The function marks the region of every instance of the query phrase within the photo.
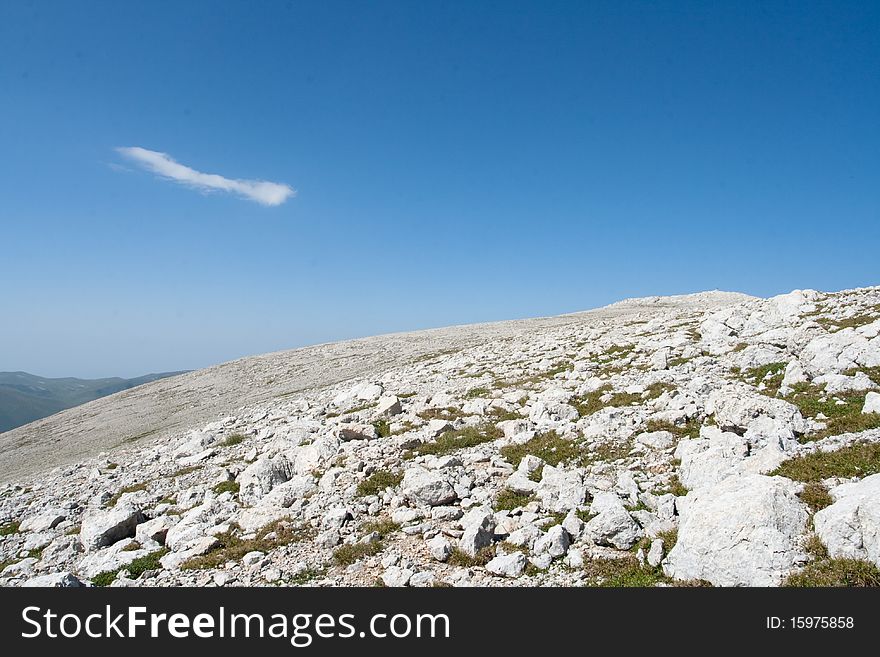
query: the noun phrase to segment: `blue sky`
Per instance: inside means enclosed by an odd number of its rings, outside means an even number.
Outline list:
[[[201,367],[240,356],[375,333],[577,311],[628,297],[722,288],[766,296],[804,286],[829,290],[880,283],[880,3],[530,2],[5,2],[0,8],[0,371],[21,369],[47,376],[109,376]],[[210,193],[160,177],[120,147],[147,148],[194,170],[236,180],[273,182],[296,191],[272,206],[247,196],[248,186]]]

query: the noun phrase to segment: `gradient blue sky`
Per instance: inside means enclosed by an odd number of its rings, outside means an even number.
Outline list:
[[[577,311],[628,297],[719,288],[767,296],[803,286],[829,290],[880,283],[880,3],[530,2],[5,2],[0,7],[0,371],[21,369],[48,376],[107,376],[201,367],[240,356],[381,332]],[[224,193],[207,194],[158,178],[114,151],[125,145],[160,151],[199,171],[290,184],[298,195],[272,208]]]

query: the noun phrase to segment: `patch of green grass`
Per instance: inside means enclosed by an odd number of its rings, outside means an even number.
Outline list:
[[[680,481],[678,474],[674,474],[668,481],[665,487],[655,492],[655,495],[661,495],[670,493],[678,497],[687,495],[688,490]]]
[[[485,566],[495,555],[495,549],[491,545],[478,551],[476,555],[472,557],[458,548],[454,548],[447,560],[447,563],[454,566],[465,567]]]
[[[676,388],[674,385],[666,382],[655,382],[646,387],[644,396],[648,400],[653,400],[658,398],[666,392],[673,392]]]
[[[374,532],[378,533],[382,539],[400,530],[401,525],[395,522],[389,518],[385,517],[380,519],[367,521],[361,524],[359,528],[360,533],[365,536]]]
[[[667,431],[680,438],[696,439],[699,435],[701,424],[699,420],[695,418],[690,418],[682,425],[678,425],[671,422],[653,419],[647,421],[644,427],[644,431],[648,432],[663,431]]]
[[[39,560],[41,559],[45,546],[40,548],[36,548],[29,550],[27,554],[27,558],[31,558]]]
[[[868,377],[876,385],[880,386],[880,366],[876,366],[874,367],[860,367],[851,369],[844,372],[845,375],[850,376],[854,376],[859,373],[861,373]]]
[[[377,402],[367,402],[350,408],[343,412],[342,411],[342,415],[348,415],[360,412],[371,408],[375,406]]]
[[[595,558],[588,561],[583,565],[588,578],[588,586],[611,587],[654,587],[659,583],[668,581],[659,567],[641,566],[635,556],[629,555],[619,558]]]
[[[106,506],[109,507],[113,507],[124,494],[147,490],[148,486],[148,481],[128,486],[121,489],[107,501]]]
[[[503,436],[503,432],[491,423],[485,423],[478,426],[470,426],[460,429],[443,433],[434,442],[422,443],[414,448],[414,452],[423,455],[433,455],[438,456],[452,453],[461,449],[472,447],[499,439]]]
[[[383,438],[391,436],[391,430],[389,421],[384,419],[380,419],[373,422],[372,426],[376,429],[378,436]]]
[[[852,392],[830,395],[825,393],[824,388],[810,384],[798,384],[793,387],[793,392],[784,399],[796,405],[804,416],[814,418],[821,413],[828,419],[821,420],[826,424],[825,428],[801,437],[801,442],[808,442],[844,433],[855,433],[871,429],[880,428],[880,414],[862,414],[866,392]]]
[[[349,544],[338,547],[333,553],[333,558],[336,564],[340,566],[348,566],[368,556],[374,556],[378,554],[384,549],[384,545],[380,542],[369,542],[367,543],[361,543]]]
[[[612,390],[609,385],[605,385],[583,397],[578,398],[574,398],[569,402],[578,412],[581,417],[586,417],[606,407],[620,407],[629,406],[635,403],[643,402],[641,394],[619,392],[613,393],[608,400],[603,402],[602,398]]]
[[[240,489],[239,483],[234,481],[224,481],[215,485],[212,490],[218,495],[223,493],[230,492],[234,494],[238,493]]]
[[[120,550],[122,551],[136,551],[142,548],[141,544],[137,541],[133,541]]]
[[[827,488],[819,482],[811,481],[806,484],[803,490],[798,496],[814,513],[832,504],[833,500]]]
[[[817,319],[817,322],[831,332],[835,332],[847,328],[857,328],[872,323],[878,319],[880,315],[874,314],[863,314],[847,318],[838,319],[825,317]]]
[[[676,357],[677,358],[669,359],[667,364],[670,369],[683,365],[694,359],[694,358]]]
[[[177,505],[177,500],[176,496],[172,495],[171,496],[167,496],[161,499],[158,503],[161,504]]]
[[[627,441],[606,441],[599,444],[595,444],[588,450],[582,451],[580,457],[577,462],[579,466],[585,467],[597,462],[612,462],[627,457],[631,453],[632,447],[632,443]]]
[[[775,397],[781,386],[787,362],[774,362],[768,364],[753,368],[746,369],[740,373],[740,378],[745,381],[755,386],[757,386],[763,382],[765,387],[762,392],[768,396]]]
[[[544,464],[541,464],[530,473],[529,472],[528,479],[537,483],[541,481],[543,476]]]
[[[356,494],[362,497],[372,495],[378,495],[388,488],[393,488],[399,485],[403,478],[403,473],[386,470],[377,470],[370,475],[358,484]]]
[[[880,569],[870,561],[851,559],[823,559],[809,564],[800,571],[789,576],[781,585],[788,587],[874,587],[880,586]]]
[[[290,584],[298,586],[303,586],[309,582],[324,576],[326,573],[326,568],[307,567],[290,578]]]
[[[504,421],[521,419],[522,417],[518,411],[509,411],[496,406],[492,406],[487,410],[486,415],[492,419],[495,423]]]
[[[586,524],[587,523],[597,516],[597,514],[591,512],[587,509],[579,509],[575,511],[576,517]]]
[[[260,551],[265,553],[282,546],[310,539],[314,536],[314,532],[311,528],[292,524],[289,520],[280,519],[272,522],[259,529],[254,538],[244,539],[237,535],[231,530],[217,535],[218,545],[206,554],[189,559],[181,565],[181,569],[199,569],[216,568],[230,561],[238,561],[246,554],[253,551]]]
[[[532,455],[540,458],[548,464],[555,466],[564,461],[573,461],[581,455],[581,451],[575,443],[561,437],[554,431],[550,431],[536,435],[526,443],[509,445],[501,448],[500,454],[516,468],[526,455]]]
[[[668,554],[676,544],[678,539],[678,528],[674,528],[663,532],[659,532],[656,537],[663,540],[663,546],[664,552]]]
[[[171,478],[176,478],[184,476],[195,472],[199,470],[204,466],[201,465],[195,465],[182,468],[174,472],[171,476]]]
[[[220,444],[221,447],[228,447],[237,445],[243,442],[246,438],[246,436],[239,434],[231,434],[224,439]]]
[[[417,416],[426,421],[434,419],[454,420],[461,416],[461,410],[455,407],[447,407],[443,408],[429,408],[417,413]]]
[[[102,572],[97,575],[91,580],[93,585],[97,587],[105,587],[111,585],[121,571],[127,571],[132,579],[136,579],[145,572],[149,571],[162,569],[161,558],[170,551],[166,548],[162,548],[146,555],[133,560],[129,565],[118,569]]]
[[[18,521],[11,521],[0,525],[0,536],[9,536],[15,534],[19,532],[20,522]]]
[[[880,443],[871,443],[861,442],[830,452],[818,451],[784,461],[770,475],[778,475],[801,482],[818,482],[831,477],[851,478],[868,476],[880,472]]]
[[[508,488],[504,488],[498,494],[495,499],[493,506],[496,510],[513,510],[517,508],[523,507],[535,499],[534,494],[525,494],[516,492]]]
[[[467,399],[485,398],[489,397],[491,393],[487,388],[483,387],[478,387],[471,389],[463,396]]]

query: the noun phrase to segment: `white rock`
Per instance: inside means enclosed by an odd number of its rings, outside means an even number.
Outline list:
[[[427,545],[430,553],[433,558],[438,561],[445,562],[452,552],[452,543],[444,536],[439,534],[427,542]]]
[[[545,465],[542,472],[542,478],[535,492],[545,508],[557,512],[566,512],[581,505],[584,501],[586,493],[581,474],[574,470],[567,470],[549,465]]]
[[[864,405],[861,413],[876,413],[880,414],[880,393],[872,392],[868,392],[866,396]]]
[[[521,576],[528,562],[526,558],[522,553],[516,551],[509,554],[495,557],[486,564],[486,570],[491,573],[502,577],[515,578]]]
[[[19,532],[43,532],[54,528],[66,519],[66,514],[61,510],[49,508],[42,511],[36,515],[25,519],[20,523]]]
[[[662,431],[645,432],[638,434],[635,439],[636,442],[658,450],[663,450],[671,448],[675,443],[675,436],[670,431]]]
[[[800,545],[809,514],[805,506],[797,497],[798,485],[785,478],[748,474],[728,477],[715,486],[690,493],[683,509],[676,544],[667,557],[664,567],[666,574],[677,579],[702,579],[719,586],[776,586],[794,568],[807,558]]]
[[[247,467],[239,477],[239,497],[244,504],[251,505],[255,504],[276,486],[289,480],[292,474],[292,466],[288,458],[283,454],[279,454],[271,458],[263,456]]]
[[[84,515],[81,523],[80,540],[86,551],[96,550],[122,539],[135,536],[136,525],[143,521],[144,517],[140,509],[134,506],[120,504],[108,510],[96,509],[89,509]]]
[[[379,399],[375,412],[377,416],[392,416],[400,414],[402,410],[399,398],[396,396],[385,396]]]
[[[390,587],[402,587],[407,586],[415,572],[407,568],[403,568],[398,566],[392,566],[387,568],[381,576],[381,578],[385,586]]]
[[[870,560],[880,567],[880,473],[865,478],[859,482],[843,484],[831,489],[831,496],[836,502],[814,514],[814,524],[816,533],[832,557]]]
[[[179,518],[172,516],[161,516],[148,520],[136,526],[135,539],[143,545],[152,543],[164,545],[167,534],[170,528],[177,524]]]
[[[545,535],[541,537],[535,542],[533,550],[537,555],[545,552],[553,558],[557,558],[565,555],[568,549],[570,542],[570,538],[567,531],[560,525],[555,525],[549,529]]]
[[[43,588],[50,587],[54,588],[79,587],[85,586],[78,578],[71,573],[65,571],[36,577],[28,580],[21,584],[22,587],[39,587]]]
[[[622,502],[615,494],[606,492],[598,492],[591,505],[591,512],[597,515],[585,524],[584,534],[590,537],[596,544],[612,546],[621,549],[628,549],[634,545],[642,535],[641,529],[626,509]]]
[[[661,563],[663,556],[663,547],[664,541],[659,538],[652,540],[647,557],[647,562],[650,566],[655,567]]]
[[[430,471],[415,465],[405,471],[401,486],[401,493],[409,499],[417,503],[432,506],[437,506],[446,504],[456,499],[456,493],[447,478],[435,471]]]

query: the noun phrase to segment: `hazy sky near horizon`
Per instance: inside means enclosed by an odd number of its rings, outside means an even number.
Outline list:
[[[831,290],[880,283],[880,2],[281,2],[120,2],[57,3],[5,0],[0,9],[0,370],[24,370],[44,376],[125,376],[206,366],[241,356],[381,332],[571,312],[630,297],[720,288],[766,296],[803,287]]]

